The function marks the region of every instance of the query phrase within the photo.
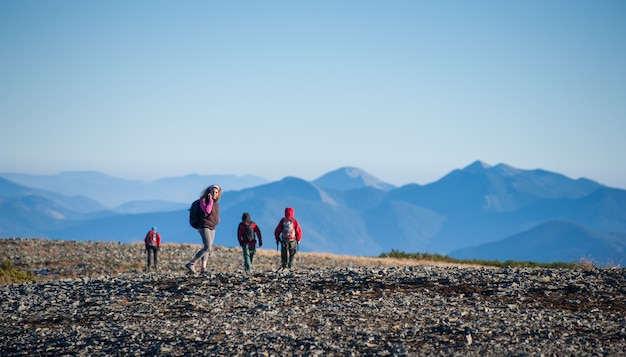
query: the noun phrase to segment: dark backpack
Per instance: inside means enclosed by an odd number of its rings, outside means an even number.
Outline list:
[[[255,236],[254,227],[257,225],[253,222],[248,222],[250,223],[244,223],[244,240],[248,242],[251,242],[255,240]]]
[[[295,239],[295,229],[293,220],[290,218],[285,218],[283,222],[283,226],[282,233],[281,237],[283,241],[289,241]]]
[[[204,216],[201,211],[200,206],[200,199],[196,199],[192,204],[189,210],[189,223],[193,228],[198,229],[202,227],[203,221]]]

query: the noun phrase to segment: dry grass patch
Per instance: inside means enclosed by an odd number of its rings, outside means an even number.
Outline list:
[[[146,265],[146,252],[143,242],[130,243],[52,240],[42,239],[0,239],[0,262],[9,262],[18,268],[35,274],[37,280],[46,280],[87,276],[117,275],[127,273],[143,273]],[[297,269],[373,267],[380,266],[416,266],[420,265],[441,266],[478,266],[474,265],[400,258],[363,257],[312,252],[298,252],[295,263]],[[185,273],[184,266],[202,246],[198,244],[163,244],[158,254],[159,255],[159,273]],[[237,271],[243,269],[243,259],[240,247],[230,247],[214,246],[213,252],[209,258],[207,266],[209,271],[216,273]],[[253,261],[253,269],[260,271],[275,270],[280,267],[280,252],[273,249],[259,248]]]
[[[309,252],[298,252],[297,257],[303,262],[310,264],[318,264],[324,266],[331,262],[333,266],[341,265],[342,262],[349,266],[362,266],[366,267],[385,266],[444,266],[467,267],[482,267],[481,265],[473,264],[469,264],[453,263],[437,261],[412,259],[394,258],[366,257],[360,256],[338,255],[329,253]],[[268,257],[276,257],[278,260],[280,256],[280,251],[263,249],[257,249],[257,254]]]

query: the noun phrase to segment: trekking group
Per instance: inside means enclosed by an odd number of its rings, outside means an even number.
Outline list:
[[[219,185],[213,184],[206,188],[200,197],[191,204],[189,215],[189,224],[198,231],[203,245],[189,261],[185,266],[186,270],[193,274],[197,273],[197,262],[200,261],[200,273],[206,275],[208,259],[212,252],[215,235],[216,227],[220,221],[220,214],[219,201],[222,195],[222,190]],[[302,231],[298,221],[294,216],[294,208],[288,206],[284,211],[284,216],[280,220],[274,230],[274,236],[277,246],[281,245],[281,264],[280,269],[294,269],[294,261],[302,235]],[[260,228],[251,218],[250,213],[244,211],[237,229],[237,240],[242,250],[244,270],[247,274],[251,272],[257,244],[262,248],[263,242]],[[154,271],[157,269],[157,255],[161,242],[161,236],[153,226],[144,239],[147,255],[146,270],[150,270],[151,260]]]

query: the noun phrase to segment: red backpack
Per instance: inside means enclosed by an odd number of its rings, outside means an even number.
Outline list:
[[[151,230],[149,234],[150,234],[148,241],[148,245],[154,246],[158,246],[158,233],[152,230]]]

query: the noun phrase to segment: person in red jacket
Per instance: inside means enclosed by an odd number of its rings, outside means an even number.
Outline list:
[[[252,264],[256,249],[256,242],[255,235],[258,239],[259,247],[263,246],[261,232],[257,224],[253,221],[252,221],[249,213],[245,212],[242,216],[242,220],[238,227],[237,236],[239,244],[242,248],[244,263],[244,268],[246,273],[249,273],[252,267]]]
[[[277,245],[281,241],[281,269],[287,268],[292,269],[294,264],[294,258],[297,252],[297,247],[302,237],[302,233],[301,228],[298,222],[294,217],[294,209],[288,206],[285,210],[285,214],[276,227],[274,233]]]
[[[157,228],[153,226],[150,231],[149,230],[144,239],[145,246],[147,254],[147,260],[146,271],[149,271],[150,269],[152,257],[153,255],[153,260],[152,265],[155,271],[157,270],[158,256],[158,252],[160,248],[161,242],[161,235],[157,232]]]

